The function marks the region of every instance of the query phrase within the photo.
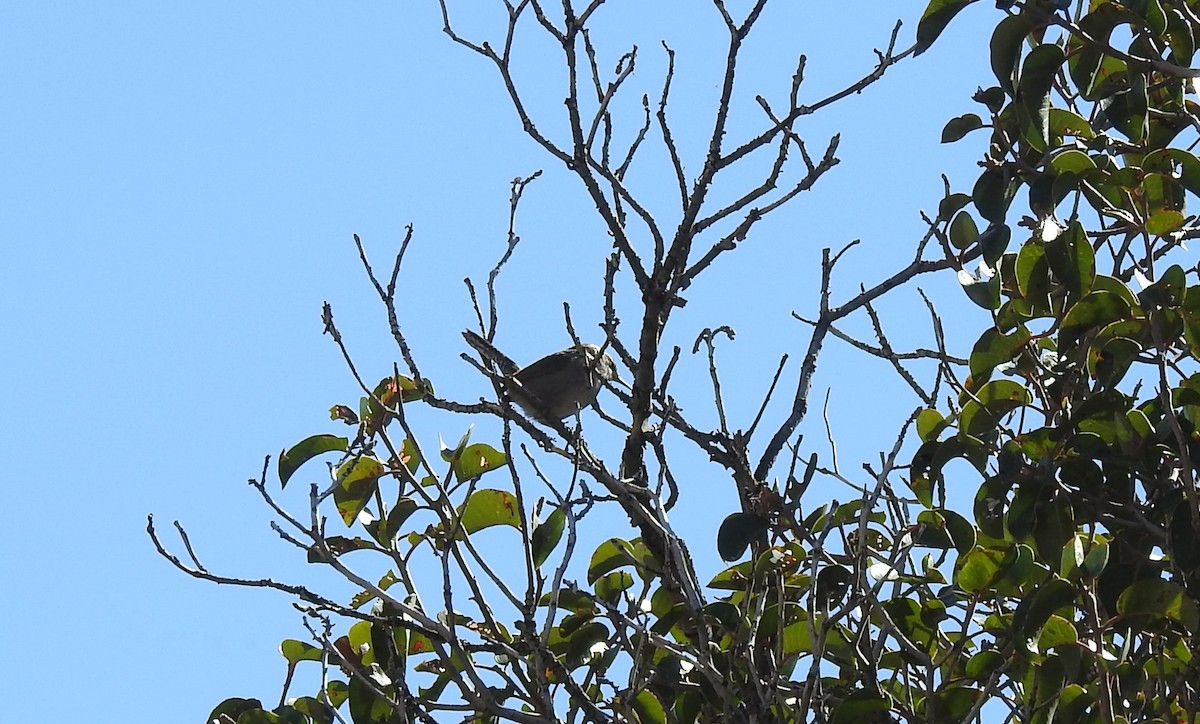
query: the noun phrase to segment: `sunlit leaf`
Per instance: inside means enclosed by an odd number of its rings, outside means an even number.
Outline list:
[[[516,497],[507,491],[491,489],[474,490],[459,511],[462,527],[469,535],[489,527],[500,525],[521,529],[521,517]]]
[[[649,689],[644,689],[633,698],[632,703],[640,724],[665,724],[667,721],[665,709],[656,696]]]
[[[946,421],[943,415],[935,409],[924,409],[918,415],[916,421],[916,427],[919,438],[923,441],[927,441],[935,439],[946,426]]]
[[[322,649],[302,641],[291,639],[285,639],[281,643],[279,648],[280,652],[288,662],[293,664],[302,661],[317,661],[321,660],[323,653]]]
[[[1001,565],[1006,557],[1005,552],[997,549],[977,546],[959,559],[956,569],[954,580],[964,590],[971,593],[983,592],[999,578],[1001,571]]]
[[[454,458],[452,464],[456,479],[461,482],[472,479],[490,471],[503,467],[507,464],[507,458],[503,453],[484,443],[475,443],[462,448]]]
[[[1160,579],[1146,579],[1134,583],[1120,594],[1117,604],[1117,611],[1125,616],[1144,615],[1171,620],[1182,625],[1189,634],[1196,635],[1200,630],[1200,613],[1195,602],[1182,587],[1174,583]]]
[[[611,604],[617,603],[621,593],[633,587],[635,578],[628,572],[619,570],[607,574],[599,578],[593,585],[598,598]]]
[[[994,327],[986,330],[973,347],[969,360],[970,375],[976,376],[990,372],[999,365],[1011,362],[1021,353],[1032,338],[1032,333],[1023,325],[1010,334],[1004,334]]]
[[[378,481],[385,473],[384,467],[378,460],[368,457],[361,457],[344,462],[337,470],[333,497],[339,513],[347,526],[352,525],[361,511],[363,510],[378,488]]]
[[[1125,300],[1118,295],[1105,291],[1094,291],[1083,298],[1069,309],[1063,319],[1061,326],[1064,332],[1071,331],[1077,328],[1093,328],[1105,325],[1111,322],[1127,318],[1131,311]]]
[[[634,554],[632,545],[627,541],[616,538],[611,538],[600,545],[594,552],[588,567],[588,583],[593,583],[606,573],[624,566],[640,566],[641,562]]]
[[[982,386],[975,396],[964,405],[960,418],[960,429],[971,436],[981,434],[999,421],[1004,415],[1021,406],[1029,404],[1032,400],[1031,392],[1015,380],[1000,379],[991,381]]]

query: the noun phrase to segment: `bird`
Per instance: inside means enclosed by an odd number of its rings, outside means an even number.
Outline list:
[[[606,382],[618,379],[615,360],[597,345],[582,343],[543,357],[524,367],[519,366],[480,335],[468,330],[462,334],[469,345],[494,364],[500,373],[510,380],[504,385],[511,399],[532,417],[545,423],[555,423],[573,415],[594,402],[602,385]]]

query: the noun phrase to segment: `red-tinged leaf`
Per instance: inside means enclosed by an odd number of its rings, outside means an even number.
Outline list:
[[[502,467],[507,464],[507,458],[503,453],[484,443],[477,443],[466,446],[455,456],[452,464],[456,478],[460,482],[472,479],[492,470]]]
[[[490,489],[481,489],[473,492],[464,505],[460,507],[461,524],[466,533],[471,534],[488,527],[502,525],[521,529],[521,518],[516,498],[513,494],[506,491]]]
[[[348,461],[339,467],[337,475],[338,484],[334,491],[334,500],[340,515],[347,526],[352,525],[358,515],[364,508],[376,491],[379,479],[385,472],[381,463],[373,458],[364,457]]]

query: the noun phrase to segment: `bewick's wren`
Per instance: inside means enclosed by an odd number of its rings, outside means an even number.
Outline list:
[[[474,332],[464,331],[464,337],[470,346],[496,365],[501,374],[514,382],[504,385],[511,399],[533,417],[544,422],[561,420],[574,414],[594,401],[603,383],[617,378],[616,362],[595,344],[581,344],[546,356],[524,367],[520,367],[491,344]]]

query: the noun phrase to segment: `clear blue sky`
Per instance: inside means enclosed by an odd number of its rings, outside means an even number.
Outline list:
[[[323,585],[332,579],[276,539],[246,478],[257,475],[264,458],[314,432],[336,431],[325,411],[359,394],[319,321],[320,303],[328,299],[362,366],[377,380],[397,357],[350,240],[358,232],[382,264],[412,222],[417,235],[403,275],[405,328],[440,393],[469,401],[487,388],[458,357],[472,316],[462,277],[482,278],[503,249],[510,178],[545,168],[521,210],[522,245],[501,284],[502,342],[521,361],[566,345],[560,302],[570,300],[585,336],[599,318],[599,273],[608,242],[568,174],[523,137],[490,67],[443,36],[434,0],[414,2],[317,3],[9,2],[0,8],[0,240],[3,244],[3,486],[7,503],[0,540],[0,590],[6,654],[0,668],[8,721],[197,721],[224,696],[256,696],[273,703],[283,675],[278,640],[304,633],[283,594],[218,587],[182,576],[155,554],[143,529],[149,511],[168,534],[172,519],[183,520],[205,564],[215,572]],[[943,172],[969,192],[983,135],[948,148],[937,143],[945,120],[976,108],[969,94],[992,83],[985,50],[996,12],[983,2],[965,12],[929,53],[901,64],[867,92],[799,125],[817,153],[830,131],[842,131],[841,165],[692,289],[692,301],[674,320],[668,342],[689,346],[700,327],[732,324],[739,339],[723,349],[732,394],[743,427],[782,350],[800,356],[808,332],[789,313],[812,314],[819,248],[863,239],[838,281],[842,296],[906,258],[922,231],[918,209],[936,210]],[[797,54],[810,56],[803,100],[811,102],[868,71],[894,20],[903,18],[902,47],[909,44],[924,2],[794,3],[776,0],[753,39],[739,93],[782,100]],[[678,51],[674,119],[683,137],[704,132],[712,98],[716,15],[705,2],[612,0],[596,26],[610,68],[620,47],[638,43],[645,63],[636,91],[657,92],[663,37]],[[833,388],[830,415],[845,470],[890,446],[896,424],[917,402],[897,393],[886,369],[831,342],[813,400]],[[712,542],[719,518],[707,490],[730,491],[718,479],[677,517],[709,575],[719,568]],[[927,324],[911,291],[890,318],[899,339],[928,341]],[[522,56],[526,79],[557,66],[553,50],[538,40]],[[953,320],[965,302],[945,280],[924,282]],[[456,440],[469,421],[438,418],[425,444]],[[494,32],[495,13],[462,10],[463,32]],[[563,94],[546,81],[535,109],[550,119]],[[657,207],[670,211],[670,184],[643,187]],[[822,426],[808,424],[808,440],[824,454]],[[637,316],[626,307],[626,335]]]

